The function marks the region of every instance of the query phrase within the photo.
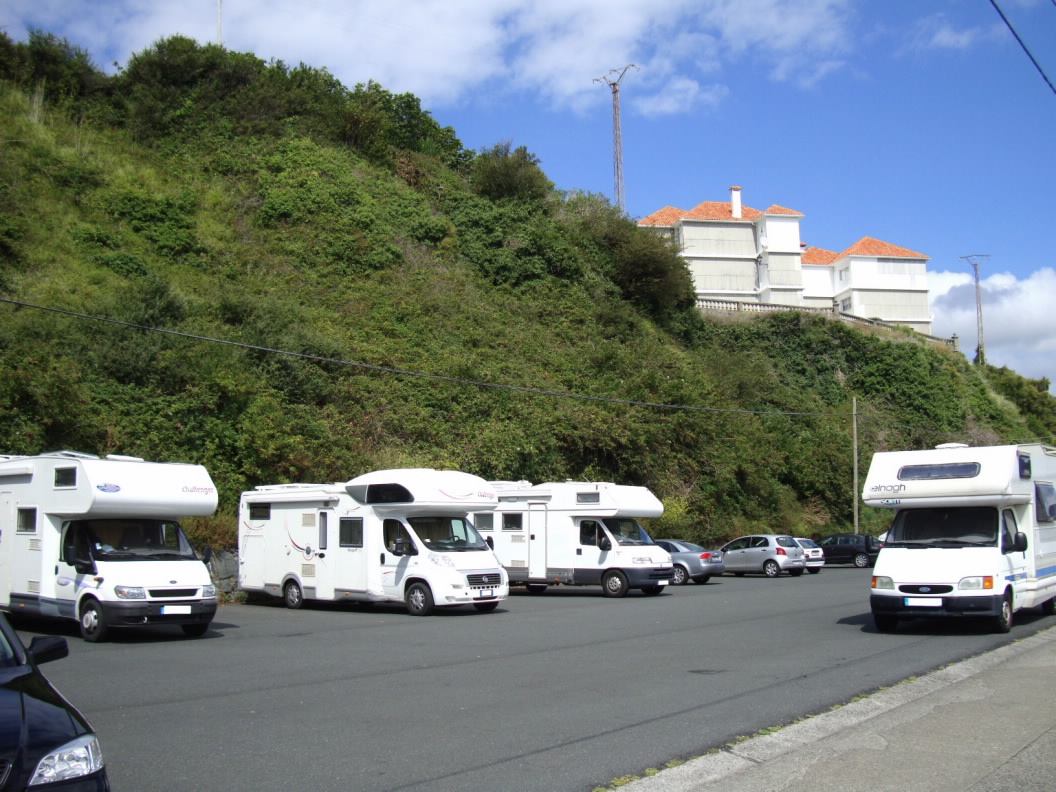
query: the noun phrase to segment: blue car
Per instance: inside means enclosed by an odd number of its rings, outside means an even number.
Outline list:
[[[74,706],[67,701],[39,670],[38,664],[68,656],[68,646],[64,637],[37,636],[26,649],[4,615],[0,613],[0,789],[4,792],[46,791],[79,792],[109,792],[110,785],[99,743],[88,722]]]

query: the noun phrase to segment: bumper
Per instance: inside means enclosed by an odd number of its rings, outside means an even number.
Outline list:
[[[875,614],[889,615],[901,618],[926,617],[954,617],[999,616],[1001,612],[1003,597],[999,595],[964,597],[922,597],[888,596],[872,594],[870,598],[871,611]]]
[[[217,599],[163,601],[147,600],[135,600],[115,602],[109,601],[100,603],[108,624],[115,627],[154,624],[182,625],[187,624],[210,624],[217,610]]]
[[[629,588],[640,588],[648,586],[668,585],[672,579],[673,567],[638,567],[622,568],[621,571],[627,576]]]

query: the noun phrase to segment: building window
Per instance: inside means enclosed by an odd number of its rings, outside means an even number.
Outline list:
[[[502,523],[502,531],[518,531],[523,530],[523,513],[504,513]]]
[[[37,512],[36,508],[19,508],[17,514],[16,533],[36,533],[36,518]]]
[[[363,545],[363,518],[340,518],[339,523],[339,545],[342,547],[352,547],[361,548]]]
[[[846,313],[850,313],[852,308],[852,300],[848,298],[841,301],[840,306],[840,311]]]

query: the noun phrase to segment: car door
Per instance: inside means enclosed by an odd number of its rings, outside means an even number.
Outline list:
[[[748,561],[746,557],[751,537],[742,537],[729,543],[722,548],[723,556],[727,571],[742,571],[748,569]]]

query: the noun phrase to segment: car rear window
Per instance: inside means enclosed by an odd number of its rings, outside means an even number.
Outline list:
[[[798,545],[795,541],[791,536],[779,536],[775,539],[778,545],[784,547],[798,547]]]

